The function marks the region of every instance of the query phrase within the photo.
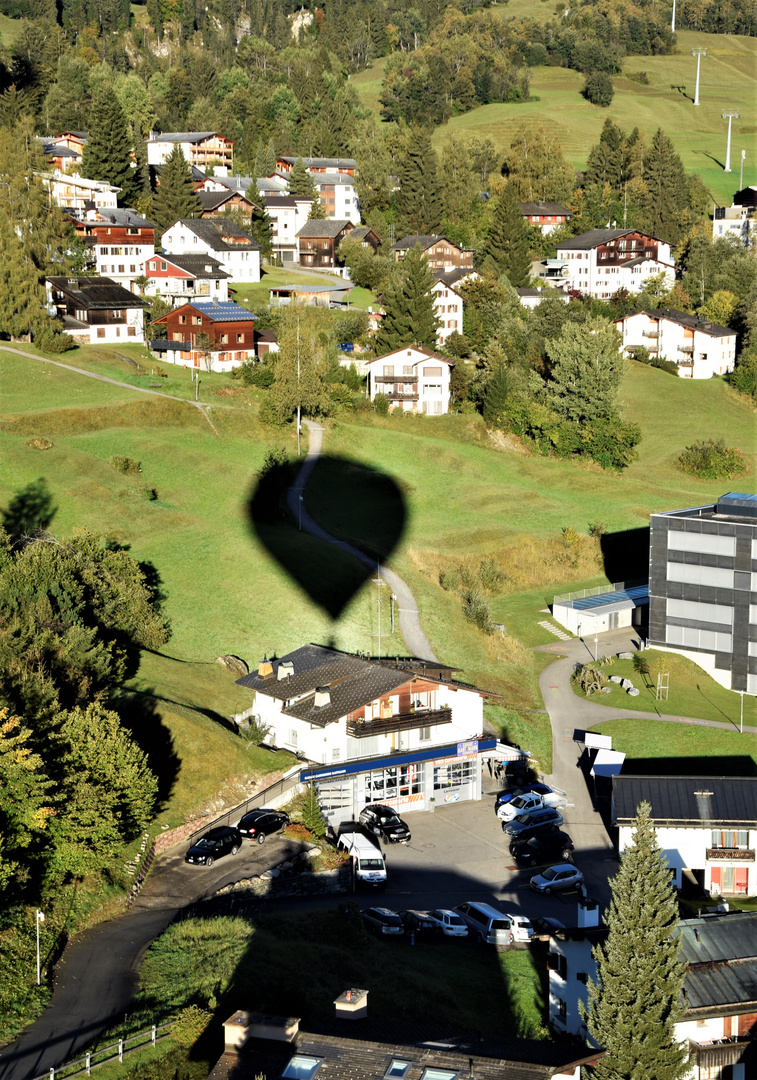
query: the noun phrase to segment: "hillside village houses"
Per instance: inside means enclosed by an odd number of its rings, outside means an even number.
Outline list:
[[[636,311],[614,321],[622,337],[622,351],[633,355],[636,349],[644,346],[652,356],[674,361],[678,365],[681,378],[708,379],[716,375],[723,375],[733,370],[736,354],[736,333],[728,328],[698,317],[672,309],[657,309],[652,311]]]
[[[49,315],[58,317],[62,324],[62,330],[80,344],[127,343],[144,344],[144,310],[148,303],[108,277],[51,276],[46,278],[47,308]]]
[[[94,207],[100,209],[115,209],[120,188],[101,181],[82,177],[77,174],[62,173],[57,169],[49,174],[45,173],[41,174],[42,183],[49,190],[51,201],[62,208],[84,211]]]
[[[450,373],[454,363],[450,358],[420,346],[415,345],[411,347],[404,347],[375,358],[367,363],[368,383],[371,402],[379,393],[389,397],[390,408],[432,416],[445,414],[449,411]]]
[[[675,271],[670,244],[632,229],[595,229],[557,244],[555,258],[546,260],[546,278],[559,287],[599,299],[609,299],[622,288],[633,294],[638,292],[653,275],[662,274],[668,287],[674,285]]]
[[[162,251],[167,255],[178,255],[205,254],[215,258],[232,280],[240,282],[259,282],[261,277],[260,254],[260,245],[247,233],[230,220],[220,218],[216,219],[184,219],[176,222],[162,235]]]
[[[731,236],[737,238],[746,249],[753,242],[757,225],[757,219],[754,214],[757,209],[757,186],[752,185],[736,192],[733,198],[733,204],[729,207],[714,207],[713,223],[712,230],[713,239],[717,239],[723,236]]]
[[[228,301],[228,286],[229,276],[222,268],[218,261],[207,255],[170,256],[159,254],[147,260],[144,266],[144,276],[150,279],[143,292],[149,296],[159,295],[163,300],[176,306],[192,299],[214,298],[219,301]]]
[[[181,305],[154,321],[156,325],[166,325],[166,338],[151,340],[150,348],[170,362],[211,371],[226,372],[255,357],[254,314],[231,301],[214,300],[194,300]]]
[[[204,171],[212,166],[214,172],[222,176],[233,171],[233,156],[234,140],[229,139],[216,132],[169,132],[161,133],[151,132],[146,142],[148,165],[163,165],[176,146],[180,147],[185,158],[190,164]]]
[[[101,211],[97,221],[85,223],[85,236],[94,238],[93,249],[97,274],[109,277],[133,291],[132,284],[136,278],[144,274],[144,264],[154,253],[155,226],[132,209],[111,209]]]
[[[526,202],[521,204],[524,219],[531,225],[537,227],[546,235],[568,222],[572,216],[570,211],[559,203],[536,201],[538,202]]]
[[[411,247],[420,246],[429,263],[430,269],[435,270],[450,271],[462,268],[473,270],[473,251],[464,248],[445,237],[436,235],[422,236],[413,234],[405,237],[396,242],[392,249],[394,261],[401,261]]]
[[[312,204],[312,199],[300,198],[289,195],[274,195],[263,198],[263,205],[272,223],[271,234],[271,244],[273,255],[283,262],[299,263],[299,247],[297,237],[300,230],[308,221]]]

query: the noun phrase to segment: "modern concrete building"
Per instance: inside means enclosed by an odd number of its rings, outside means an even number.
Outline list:
[[[757,694],[757,494],[727,493],[714,504],[656,514],[651,516],[649,597],[650,601],[649,646],[684,654],[705,669],[720,685],[736,691]]]

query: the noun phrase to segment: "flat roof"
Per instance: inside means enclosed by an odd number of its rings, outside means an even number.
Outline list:
[[[581,610],[591,610],[595,612],[599,610],[622,610],[642,605],[649,602],[649,584],[645,584],[616,591],[603,593],[570,600],[560,601],[554,605]]]

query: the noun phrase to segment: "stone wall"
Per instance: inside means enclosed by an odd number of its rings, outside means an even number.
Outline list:
[[[352,877],[350,864],[346,864],[338,869],[318,872],[305,872],[290,876],[283,876],[277,868],[258,876],[253,876],[228,885],[217,892],[216,896],[232,895],[239,897],[249,896],[274,898],[283,897],[308,896],[348,893],[352,891]]]

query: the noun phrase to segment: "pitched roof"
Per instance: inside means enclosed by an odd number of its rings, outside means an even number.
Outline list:
[[[657,825],[709,828],[713,825],[757,828],[757,777],[687,777],[618,775],[613,778],[613,800],[615,821],[619,825],[627,825],[635,819],[639,802],[646,801],[651,805],[651,816]]]
[[[388,353],[375,357],[370,363],[387,359],[391,357],[406,356],[409,349],[420,353],[426,358],[436,359],[445,362],[451,367],[455,366],[455,362],[449,357],[419,345],[415,344],[413,345],[403,346]]]
[[[252,201],[248,196],[246,192],[240,189],[227,189],[223,191],[200,191],[196,192],[197,197],[204,211],[210,211],[214,210],[236,196],[246,199],[252,207]]]
[[[190,169],[192,180],[196,182],[201,182],[207,180],[208,178],[207,174],[193,164],[190,164]],[[164,165],[156,164],[157,165],[150,164],[149,168],[151,175],[160,177],[160,174],[165,167]]]
[[[419,236],[421,235],[408,235],[395,243],[394,250],[406,250],[413,246],[420,246],[425,250],[441,240],[447,239],[439,235]],[[451,241],[447,241],[454,246],[459,247]]]
[[[735,336],[736,331],[732,329],[687,313],[681,312],[675,309],[656,309],[651,311],[646,310],[631,312],[626,318],[639,314],[643,314],[653,320],[663,319],[714,337]]]
[[[181,219],[179,223],[194,233],[214,250],[230,250],[235,251],[243,248],[249,250],[260,250],[260,245],[246,232],[230,220],[193,218],[191,219]],[[224,237],[243,239],[248,242],[244,244],[229,242]]]
[[[534,202],[525,202],[521,203],[522,211],[524,215],[535,216],[540,215],[563,216],[570,217],[571,213],[568,209],[559,203],[538,201]]]
[[[147,302],[107,277],[91,276],[85,277],[50,276],[46,278],[57,290],[73,298],[84,310],[107,310],[129,308],[145,308],[149,306]]]
[[[354,186],[356,182],[355,177],[347,173],[337,172],[329,173],[311,173],[310,176],[316,188],[324,186],[337,186],[341,185],[348,186]]]
[[[147,140],[148,143],[175,142],[176,143],[197,143],[214,136],[225,138],[219,132],[213,131],[207,131],[203,132],[166,132],[158,134],[153,133],[153,137]],[[225,140],[233,143],[235,140]]]
[[[253,321],[255,317],[254,313],[243,308],[233,301],[193,300],[187,305],[197,310],[214,322],[234,322]]]
[[[366,238],[370,232],[372,233],[380,243],[380,239],[373,229],[368,226],[358,226],[351,230],[351,236],[353,239],[362,240]]]
[[[297,234],[298,237],[304,237],[321,238],[325,237],[336,238],[347,226],[351,226],[349,219],[318,219],[310,220],[304,224]]]
[[[757,912],[736,912],[725,915],[713,915],[682,921],[680,925],[680,960],[688,965],[685,981],[685,1002],[687,1009],[715,1009],[725,1006],[750,1004],[757,1001]]]
[[[114,224],[122,227],[155,228],[154,224],[142,216],[132,208],[101,208],[98,212],[100,220],[91,223],[94,227],[100,224]]]
[[[265,207],[277,208],[278,207],[296,207],[300,202],[304,202],[312,203],[313,199],[305,199],[307,200],[298,199],[293,196],[287,196],[282,195],[278,196],[266,196],[263,200]]]
[[[223,270],[220,263],[211,256],[198,254],[182,255],[168,255],[157,253],[155,257],[183,271],[191,274],[195,277],[218,279],[225,279],[231,276]]]
[[[474,269],[462,267],[449,270],[438,268],[432,271],[436,280],[443,282],[451,288],[469,278],[479,278],[478,272]]]
[[[569,250],[590,250],[608,242],[635,233],[639,233],[638,229],[632,228],[628,229],[594,229],[556,244],[558,252],[562,249]],[[659,239],[648,234],[641,234],[650,239]]]
[[[306,168],[332,168],[336,170],[351,168],[356,168],[356,163],[355,159],[347,158],[336,158],[315,157],[311,158],[301,158]],[[299,158],[292,156],[283,156],[279,159],[289,164],[294,165]]]

